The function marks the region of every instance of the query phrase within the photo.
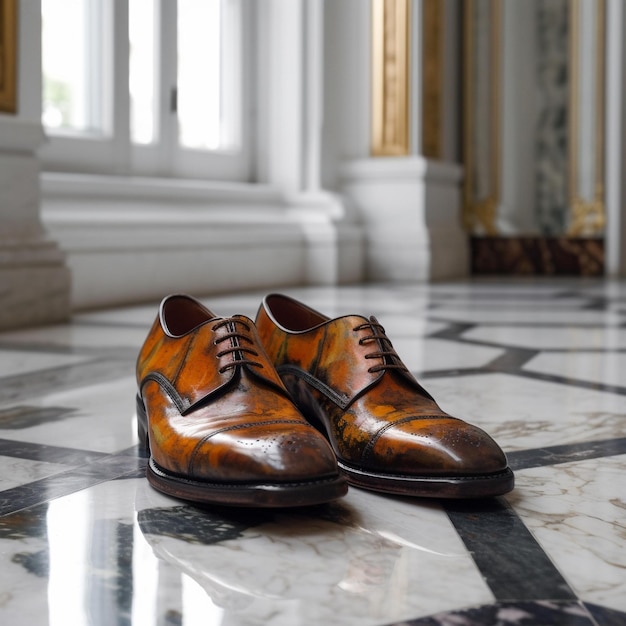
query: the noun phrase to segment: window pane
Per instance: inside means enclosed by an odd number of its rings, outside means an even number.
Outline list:
[[[178,111],[180,144],[186,147],[213,150],[225,147],[226,130],[222,127],[228,122],[223,117],[221,104],[224,98],[222,90],[223,47],[223,0],[178,0]]]
[[[129,71],[130,113],[131,138],[134,143],[145,144],[153,143],[156,139],[156,103],[155,98],[156,46],[155,0],[129,0],[129,40],[130,48]]]
[[[63,131],[102,135],[106,130],[105,110],[108,104],[105,100],[103,39],[104,9],[102,0],[42,0],[42,56],[43,78],[43,104],[42,121],[47,128]]]

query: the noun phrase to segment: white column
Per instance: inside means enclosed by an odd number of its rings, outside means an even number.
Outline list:
[[[351,90],[343,100],[343,106],[350,109],[342,118],[349,127],[342,130],[342,136],[351,141],[338,151],[346,156],[340,168],[340,189],[354,204],[364,224],[366,236],[366,273],[368,279],[404,282],[447,278],[465,275],[468,267],[467,238],[461,226],[461,197],[462,167],[455,162],[458,127],[456,120],[459,100],[460,69],[457,62],[459,44],[459,4],[446,2],[440,26],[444,40],[444,52],[441,67],[441,154],[439,159],[425,158],[422,153],[423,50],[422,46],[423,18],[421,1],[412,0],[409,55],[409,135],[410,155],[370,157],[371,132],[370,103],[372,97],[370,66],[372,54],[370,3],[351,3],[350,15],[346,15],[347,2],[332,4],[336,19],[348,33],[352,23],[358,23],[366,39],[351,40],[344,35],[345,54],[357,57],[361,67],[353,67],[353,75],[345,78]]]
[[[362,276],[362,230],[354,221],[342,197],[325,188],[326,163],[336,159],[325,132],[327,109],[326,94],[327,76],[337,61],[326,49],[326,11],[330,5],[322,0],[266,0],[256,8],[259,19],[258,97],[259,118],[264,123],[259,129],[258,165],[257,175],[260,182],[276,187],[284,193],[290,216],[302,227],[307,247],[306,278],[309,283],[332,284],[359,281]]]
[[[0,310],[0,329],[64,320],[69,314],[69,300],[70,278],[63,256],[57,245],[47,234],[42,226],[40,216],[39,165],[37,150],[46,139],[39,119],[41,110],[40,25],[39,2],[20,2],[18,49],[19,84],[18,99],[18,115],[0,114],[0,296],[2,303]]]

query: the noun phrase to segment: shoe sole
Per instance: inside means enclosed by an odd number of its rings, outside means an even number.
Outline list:
[[[495,497],[510,492],[514,487],[514,475],[511,469],[507,468],[501,472],[479,475],[457,476],[419,476],[397,475],[372,472],[352,467],[338,460],[339,468],[346,476],[350,485],[383,493],[416,497],[423,497],[449,499],[461,499]]]
[[[337,499],[345,495],[348,489],[348,481],[342,474],[324,479],[296,482],[223,483],[202,481],[173,474],[162,468],[150,456],[146,472],[147,481],[157,490],[179,499],[205,504],[245,507],[259,507],[278,508],[308,506],[326,503]],[[136,398],[137,408],[137,431],[139,439],[145,446],[146,451],[150,454],[147,416],[143,402],[139,396]]]

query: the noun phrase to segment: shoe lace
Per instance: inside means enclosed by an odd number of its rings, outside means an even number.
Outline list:
[[[233,354],[233,361],[225,364],[219,368],[219,372],[223,373],[244,364],[256,367],[263,368],[263,364],[249,357],[258,357],[259,353],[251,347],[247,347],[244,343],[254,345],[254,340],[248,335],[251,331],[250,325],[242,319],[230,318],[221,321],[213,325],[212,330],[215,331],[223,327],[228,327],[229,331],[214,341],[215,345],[219,345],[226,341],[230,340],[232,344],[218,352],[216,356],[220,358],[230,354]]]
[[[359,339],[359,345],[364,345],[370,342],[375,342],[380,349],[366,354],[365,359],[382,359],[381,363],[372,366],[368,368],[368,372],[372,373],[392,369],[399,370],[407,372],[408,370],[401,360],[394,348],[383,327],[373,315],[369,321],[358,325],[352,329],[355,331],[368,330],[372,333]]]

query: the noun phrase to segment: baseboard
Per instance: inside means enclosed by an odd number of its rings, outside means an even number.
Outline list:
[[[215,184],[198,181],[177,181],[45,173],[42,177],[42,217],[47,229],[63,250],[72,273],[72,305],[74,310],[155,300],[173,291],[205,295],[245,289],[265,289],[297,284],[333,284],[351,278],[360,278],[360,269],[341,257],[339,250],[347,245],[358,252],[360,246],[359,231],[342,225],[341,203],[334,198],[324,196],[288,198],[271,187],[230,183]]]

